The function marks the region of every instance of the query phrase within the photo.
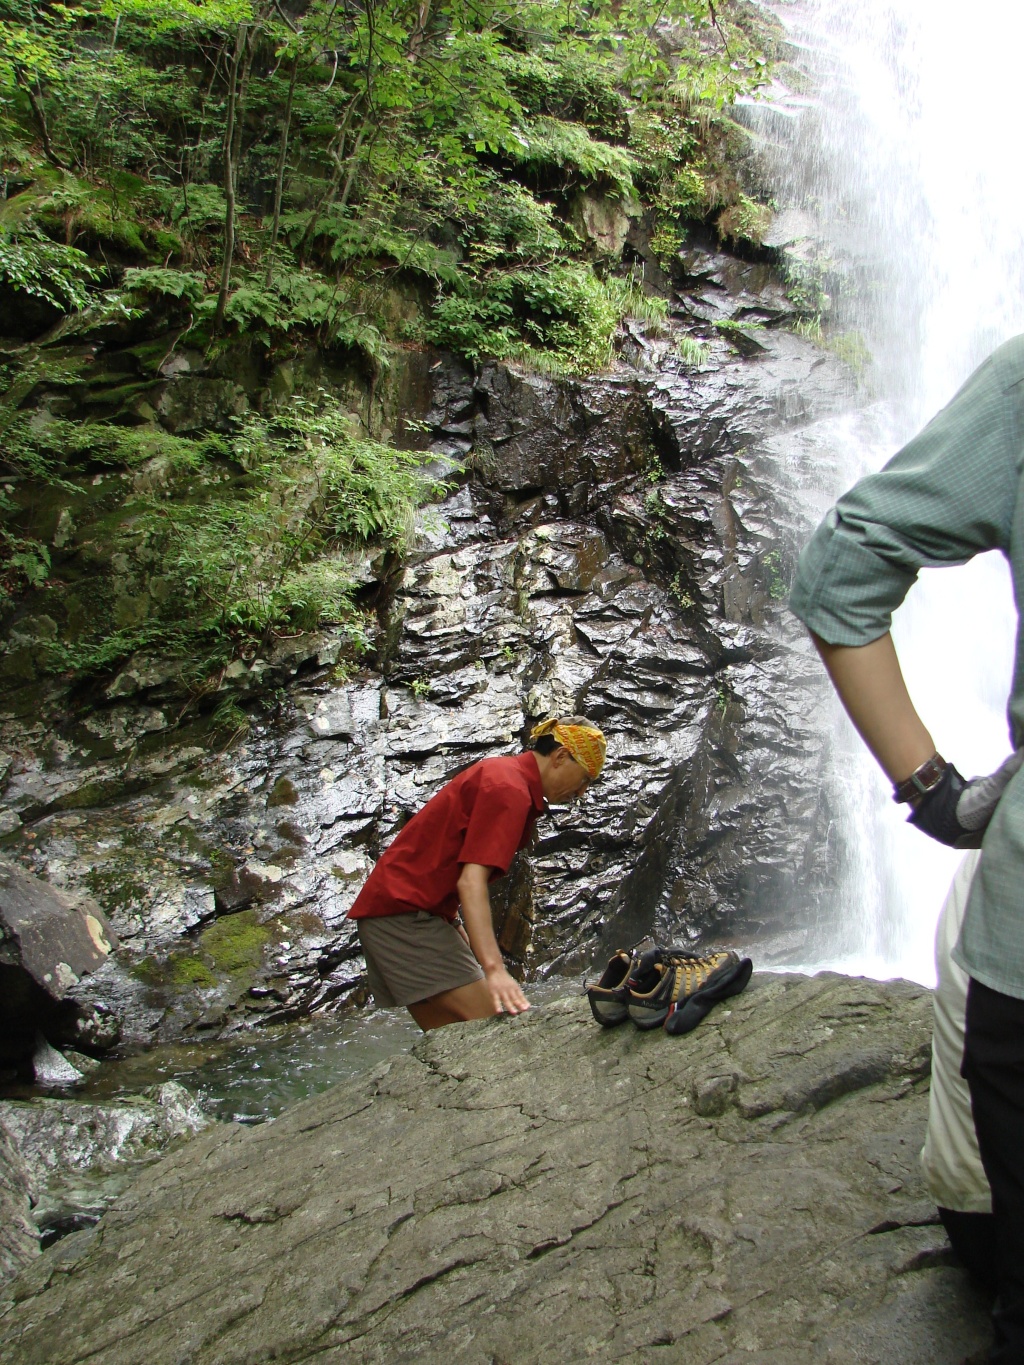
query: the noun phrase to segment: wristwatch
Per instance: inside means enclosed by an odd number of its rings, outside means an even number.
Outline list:
[[[898,803],[909,802],[914,805],[925,795],[931,791],[940,783],[948,765],[942,756],[936,752],[904,780],[894,785],[893,800]]]

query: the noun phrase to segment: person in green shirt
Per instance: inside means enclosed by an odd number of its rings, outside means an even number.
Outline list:
[[[1020,608],[1024,584],[1024,335],[1005,343],[984,362],[943,410],[878,473],[860,480],[830,511],[801,555],[790,599],[791,610],[807,625],[841,700],[865,742],[894,785],[894,798],[909,805],[911,824],[953,847],[982,847],[953,959],[969,974],[963,1073],[968,1082],[982,1160],[992,1190],[999,1296],[993,1314],[996,1340],[988,1360],[1004,1365],[1024,1365],[1024,824],[1024,751],[1014,754],[995,775],[969,783],[939,754],[907,691],[890,633],[891,618],[923,567],[962,564],[980,552],[998,548],[1009,561],[1018,616],[1015,667],[1008,709],[1011,744],[1018,751],[1024,743],[1024,654]]]

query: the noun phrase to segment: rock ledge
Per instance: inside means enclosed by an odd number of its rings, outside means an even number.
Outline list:
[[[572,1360],[805,1363],[888,1362],[952,1365],[987,1340],[986,1307],[954,1265],[918,1171],[926,1108],[931,1002],[922,988],[823,975],[815,978],[762,976],[686,1039],[595,1027],[582,999],[567,1000],[524,1017],[442,1030],[362,1079],[300,1104],[261,1128],[216,1127],[148,1170],[93,1231],[65,1238],[4,1289],[11,1305],[0,1321],[0,1354],[8,1365],[211,1363],[445,1361],[447,1365],[515,1365]]]

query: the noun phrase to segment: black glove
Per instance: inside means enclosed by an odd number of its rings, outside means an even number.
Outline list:
[[[952,847],[957,847],[960,840],[971,833],[957,819],[957,805],[968,784],[951,763],[947,765],[938,783],[922,796],[908,818],[908,822],[939,842]]]
[[[1024,746],[1021,746],[990,775],[965,781],[953,765],[949,764],[936,786],[923,795],[907,820],[940,843],[960,849],[979,848],[986,828],[1005,789],[1024,763]]]

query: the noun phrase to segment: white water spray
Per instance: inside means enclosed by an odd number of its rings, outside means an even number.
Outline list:
[[[841,303],[845,324],[861,333],[874,359],[872,382],[879,401],[866,412],[830,423],[815,438],[827,456],[815,464],[817,478],[805,488],[809,509],[818,514],[860,475],[877,468],[944,403],[995,345],[1024,330],[1024,181],[1018,166],[1018,55],[1024,45],[1024,8],[1013,0],[999,0],[978,16],[947,0],[798,0],[777,10],[815,81],[816,95],[797,116],[797,134],[779,174],[782,195],[814,216],[820,234],[855,280],[854,297]],[[792,963],[934,982],[932,946],[937,912],[960,857],[911,830],[849,723],[837,717],[837,795],[850,864],[835,906],[823,917],[813,962]],[[989,554],[962,568],[926,571],[896,618],[893,633],[911,692],[940,749],[967,776],[992,770],[1010,751],[1005,713],[1012,667],[1014,612],[1007,569],[999,554]]]

